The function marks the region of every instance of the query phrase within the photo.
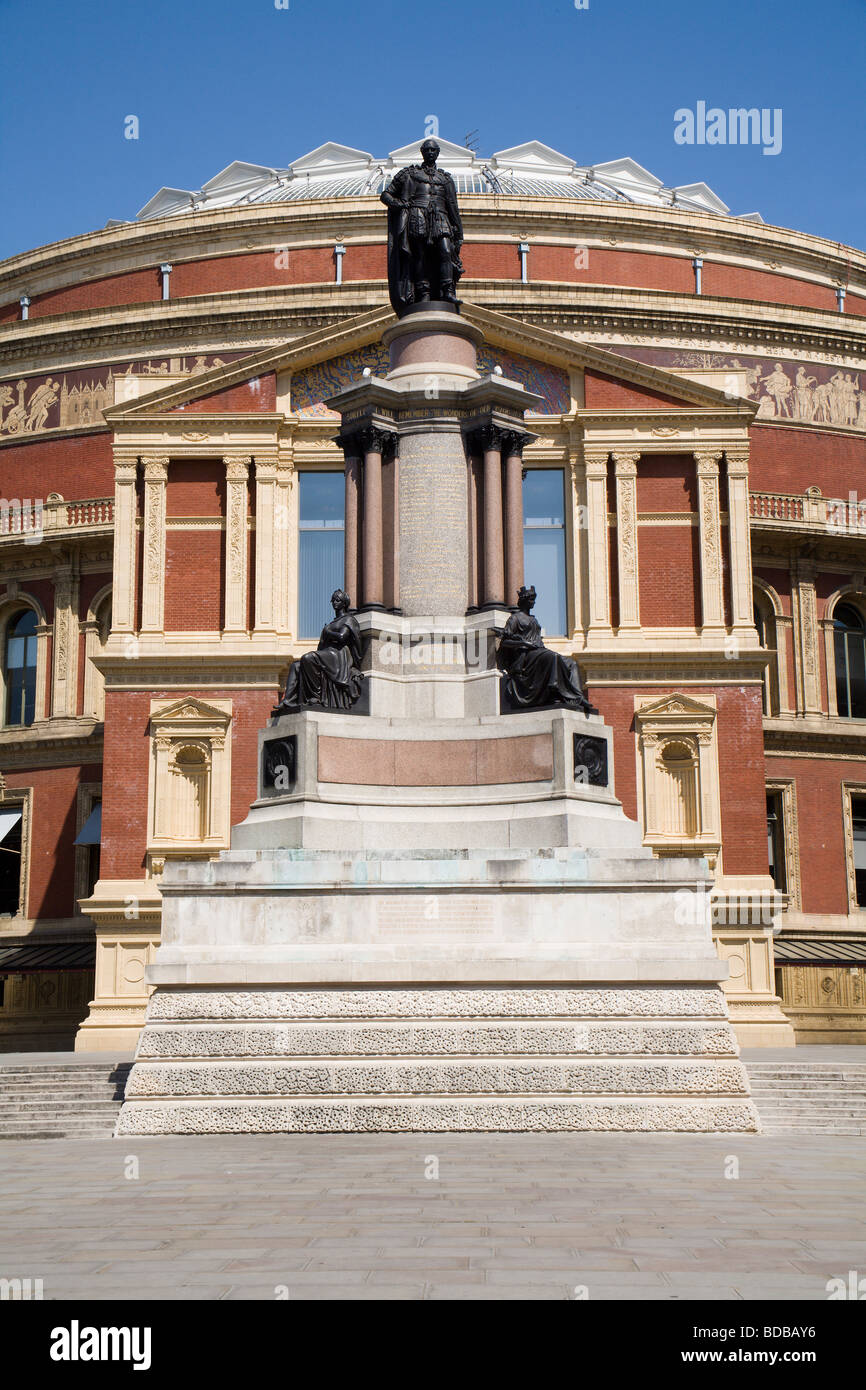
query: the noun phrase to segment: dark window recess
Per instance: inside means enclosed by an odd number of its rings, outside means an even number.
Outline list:
[[[608,747],[606,739],[590,736],[574,734],[574,777],[576,782],[605,787],[608,785]]]
[[[7,726],[29,726],[35,721],[36,664],[37,658],[36,613],[28,608],[10,621],[7,631],[4,664],[6,691],[5,722]]]
[[[781,893],[787,892],[787,882],[782,792],[767,792],[766,799],[767,831],[769,871],[776,889]]]
[[[851,801],[853,836],[853,853],[855,876],[857,907],[866,908],[866,796],[852,796]]]
[[[0,976],[0,1008],[1,1010],[4,1006],[5,986],[6,980],[4,976]]]
[[[850,604],[841,604],[836,608],[834,616],[834,644],[836,675],[837,711],[840,716],[850,718],[866,718],[866,625],[859,611]]]
[[[269,740],[263,744],[262,755],[262,782],[263,790],[273,790],[277,792],[289,791],[295,783],[297,762],[297,735],[286,738]]]
[[[17,916],[21,907],[21,868],[23,807],[4,803],[0,808],[0,915]]]

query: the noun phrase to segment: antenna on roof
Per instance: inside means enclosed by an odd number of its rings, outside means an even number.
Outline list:
[[[464,140],[464,146],[469,149],[475,154],[478,154],[479,143],[478,139],[479,131],[476,129],[467,133]]]

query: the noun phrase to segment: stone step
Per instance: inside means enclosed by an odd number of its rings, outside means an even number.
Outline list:
[[[750,1063],[749,1070],[753,1098],[758,1108],[764,1132],[768,1134],[821,1133],[832,1134],[866,1134],[866,1064],[829,1062],[798,1063],[792,1059],[790,1063]]]
[[[0,1139],[18,1140],[48,1138],[106,1138],[112,1135],[121,1106],[124,1087],[132,1064],[128,1062],[62,1066],[53,1064],[46,1066],[18,1064],[4,1068],[0,1061]]]
[[[255,1060],[263,1058],[298,1058],[309,1056],[484,1056],[559,1054],[567,1057],[596,1056],[668,1057],[677,1055],[735,1059],[736,1053],[730,1025],[722,1022],[595,1021],[506,1019],[425,1019],[413,1021],[392,1018],[387,1020],[338,1020],[276,1024],[237,1021],[208,1024],[148,1025],[141,1040],[137,1062],[191,1058]]]
[[[547,1055],[520,1060],[491,1057],[438,1060],[426,1056],[424,1061],[402,1058],[336,1060],[331,1058],[287,1062],[247,1059],[243,1062],[137,1062],[127,1085],[126,1100],[165,1098],[172,1101],[194,1096],[219,1097],[266,1097],[371,1095],[470,1095],[510,1093],[569,1096],[606,1094],[671,1096],[701,1094],[744,1096],[748,1093],[746,1073],[739,1061],[676,1060],[666,1063],[637,1059],[567,1060]]]
[[[624,1099],[601,1096],[592,1100],[527,1095],[504,1098],[474,1097],[364,1097],[290,1101],[263,1099],[207,1100],[137,1101],[122,1108],[117,1135],[214,1133],[457,1132],[591,1131],[721,1133],[758,1132],[759,1124],[755,1107],[746,1099],[696,1097],[673,1099],[656,1096]]]

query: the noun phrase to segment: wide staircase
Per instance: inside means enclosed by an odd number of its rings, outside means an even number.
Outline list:
[[[767,1135],[793,1134],[866,1135],[866,1048],[816,1046],[774,1050],[743,1050],[742,1057],[750,1076],[752,1095],[760,1115],[763,1133]]]
[[[0,1055],[0,1140],[108,1138],[112,1136],[121,1104],[127,1076],[132,1064],[131,1059],[114,1059],[67,1062],[65,1054],[55,1054],[55,1059],[32,1061],[19,1054],[13,1059]]]

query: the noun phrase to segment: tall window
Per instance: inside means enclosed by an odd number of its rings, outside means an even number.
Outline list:
[[[853,854],[857,908],[866,908],[866,796],[851,795],[851,814],[853,838]]]
[[[565,527],[565,494],[563,469],[528,469],[523,488],[524,514],[524,564],[527,586],[534,585],[539,595],[534,612],[545,633],[552,636],[564,636],[567,632]],[[516,601],[516,596],[508,595],[509,602]]]
[[[866,625],[859,611],[852,604],[841,604],[836,607],[834,618],[834,638],[836,677],[837,711],[840,716],[851,718],[866,718]]]
[[[21,886],[23,806],[5,803],[0,808],[0,915],[16,916],[21,908]]]
[[[783,806],[783,794],[779,790],[766,793],[766,810],[769,872],[776,889],[782,894],[787,891]]]
[[[7,629],[5,659],[6,700],[5,721],[8,726],[32,725],[35,717],[36,669],[37,657],[36,614],[31,608],[23,611],[11,620]]]
[[[776,648],[776,627],[773,613],[765,597],[756,595],[754,602],[754,621],[759,637],[761,647],[771,652],[771,659],[764,671],[763,696],[763,713],[769,716],[777,713],[779,707],[778,686],[778,652]]]
[[[299,580],[299,637],[304,638],[318,637],[324,624],[333,616],[329,601],[332,592],[344,584],[344,522],[345,488],[343,472],[324,472],[302,471],[299,476],[300,495]]]

